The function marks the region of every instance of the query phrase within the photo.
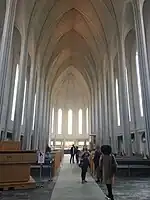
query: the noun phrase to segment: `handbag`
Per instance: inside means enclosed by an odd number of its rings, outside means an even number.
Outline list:
[[[82,168],[83,166],[83,159],[80,159],[79,167]]]

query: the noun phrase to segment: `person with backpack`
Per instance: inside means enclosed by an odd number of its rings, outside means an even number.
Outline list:
[[[100,146],[97,146],[95,151],[93,160],[94,162],[95,170],[97,179],[96,182],[99,183],[100,182],[100,178],[99,167],[99,161],[101,154]]]
[[[111,146],[107,145],[103,145],[101,148],[102,155],[101,155],[100,159],[100,163],[99,163],[101,175],[102,181],[107,187],[108,193],[107,197],[111,199],[112,200],[114,200],[112,189],[112,185],[114,180],[114,177],[116,173],[117,169],[117,163],[115,157],[112,153],[112,149]]]

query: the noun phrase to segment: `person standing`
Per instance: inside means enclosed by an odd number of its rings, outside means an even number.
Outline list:
[[[111,199],[112,200],[114,200],[112,189],[112,186],[115,174],[116,174],[117,168],[117,163],[115,158],[113,154],[112,156],[112,150],[111,146],[107,145],[103,145],[101,148],[102,156],[101,154],[100,161],[100,169],[102,177],[102,181],[107,187],[108,193],[107,197]]]
[[[74,160],[75,150],[75,146],[73,144],[70,150],[70,165],[72,161],[74,164]]]
[[[86,183],[87,182],[86,178],[86,174],[88,169],[89,166],[90,168],[90,163],[89,158],[90,154],[87,149],[88,148],[83,148],[83,154],[81,156],[80,164],[79,165],[81,168],[81,174],[82,184]]]
[[[99,165],[99,161],[101,154],[100,146],[97,146],[94,154],[94,160],[93,158],[95,168],[96,176],[97,180],[96,181],[98,184],[100,181],[100,172]]]
[[[79,156],[80,152],[78,148],[78,145],[75,149],[76,161],[77,164],[79,164]]]

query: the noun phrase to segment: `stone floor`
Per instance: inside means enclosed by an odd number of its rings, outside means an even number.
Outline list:
[[[69,160],[67,156],[65,156],[64,163],[60,172],[59,176],[52,194],[51,200],[59,200],[57,199],[66,200],[81,200],[79,199],[86,200],[105,200],[105,196],[104,194],[95,182],[93,178],[89,175],[88,174],[87,180],[88,178],[88,183],[84,184],[81,184],[80,175],[80,169],[78,166],[69,164]]]
[[[130,178],[117,178],[113,187],[114,194],[115,196],[115,200],[146,200],[150,200],[150,178],[138,178],[140,179],[135,178],[131,180]],[[105,186],[100,184],[100,188],[106,193],[106,188]]]
[[[64,200],[62,199],[69,200],[76,200],[80,199],[84,200],[85,199],[90,200],[88,199],[98,200],[102,200],[104,199],[104,195],[101,189],[106,193],[106,189],[104,185],[100,185],[100,189],[98,186],[94,181],[90,175],[88,175],[88,183],[83,185],[80,182],[80,169],[75,165],[71,165],[67,163],[69,163],[68,158],[65,157],[65,160],[59,175],[58,180],[55,184],[55,182],[46,183],[40,188],[34,189],[36,190],[20,191],[9,191],[1,193],[0,194],[0,200],[54,200],[59,199]],[[150,179],[146,178],[142,179],[140,178],[132,179],[132,180],[128,178],[124,179],[118,178],[120,179],[116,179],[114,187],[115,200],[150,200]],[[53,195],[52,193],[53,190]]]

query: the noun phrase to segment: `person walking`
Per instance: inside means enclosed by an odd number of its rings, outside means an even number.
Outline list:
[[[99,161],[101,154],[100,146],[98,145],[96,148],[94,155],[93,162],[94,160],[94,164],[96,175],[97,180],[96,181],[98,184],[100,181],[100,172],[99,165]]]
[[[90,163],[89,158],[90,154],[87,149],[88,148],[83,148],[83,154],[81,156],[80,164],[79,165],[81,168],[81,174],[82,184],[86,183],[87,182],[86,178],[86,174],[88,169],[89,166],[90,168]]]
[[[117,169],[117,163],[115,158],[113,154],[112,156],[112,150],[111,146],[107,145],[103,145],[101,148],[102,156],[101,154],[99,165],[100,165],[100,169],[102,177],[102,181],[107,187],[108,193],[107,197],[111,199],[112,200],[114,200],[112,189],[112,185],[114,180],[114,177],[116,173]]]
[[[73,161],[74,164],[74,160],[75,150],[75,146],[73,144],[70,150],[70,165]]]

